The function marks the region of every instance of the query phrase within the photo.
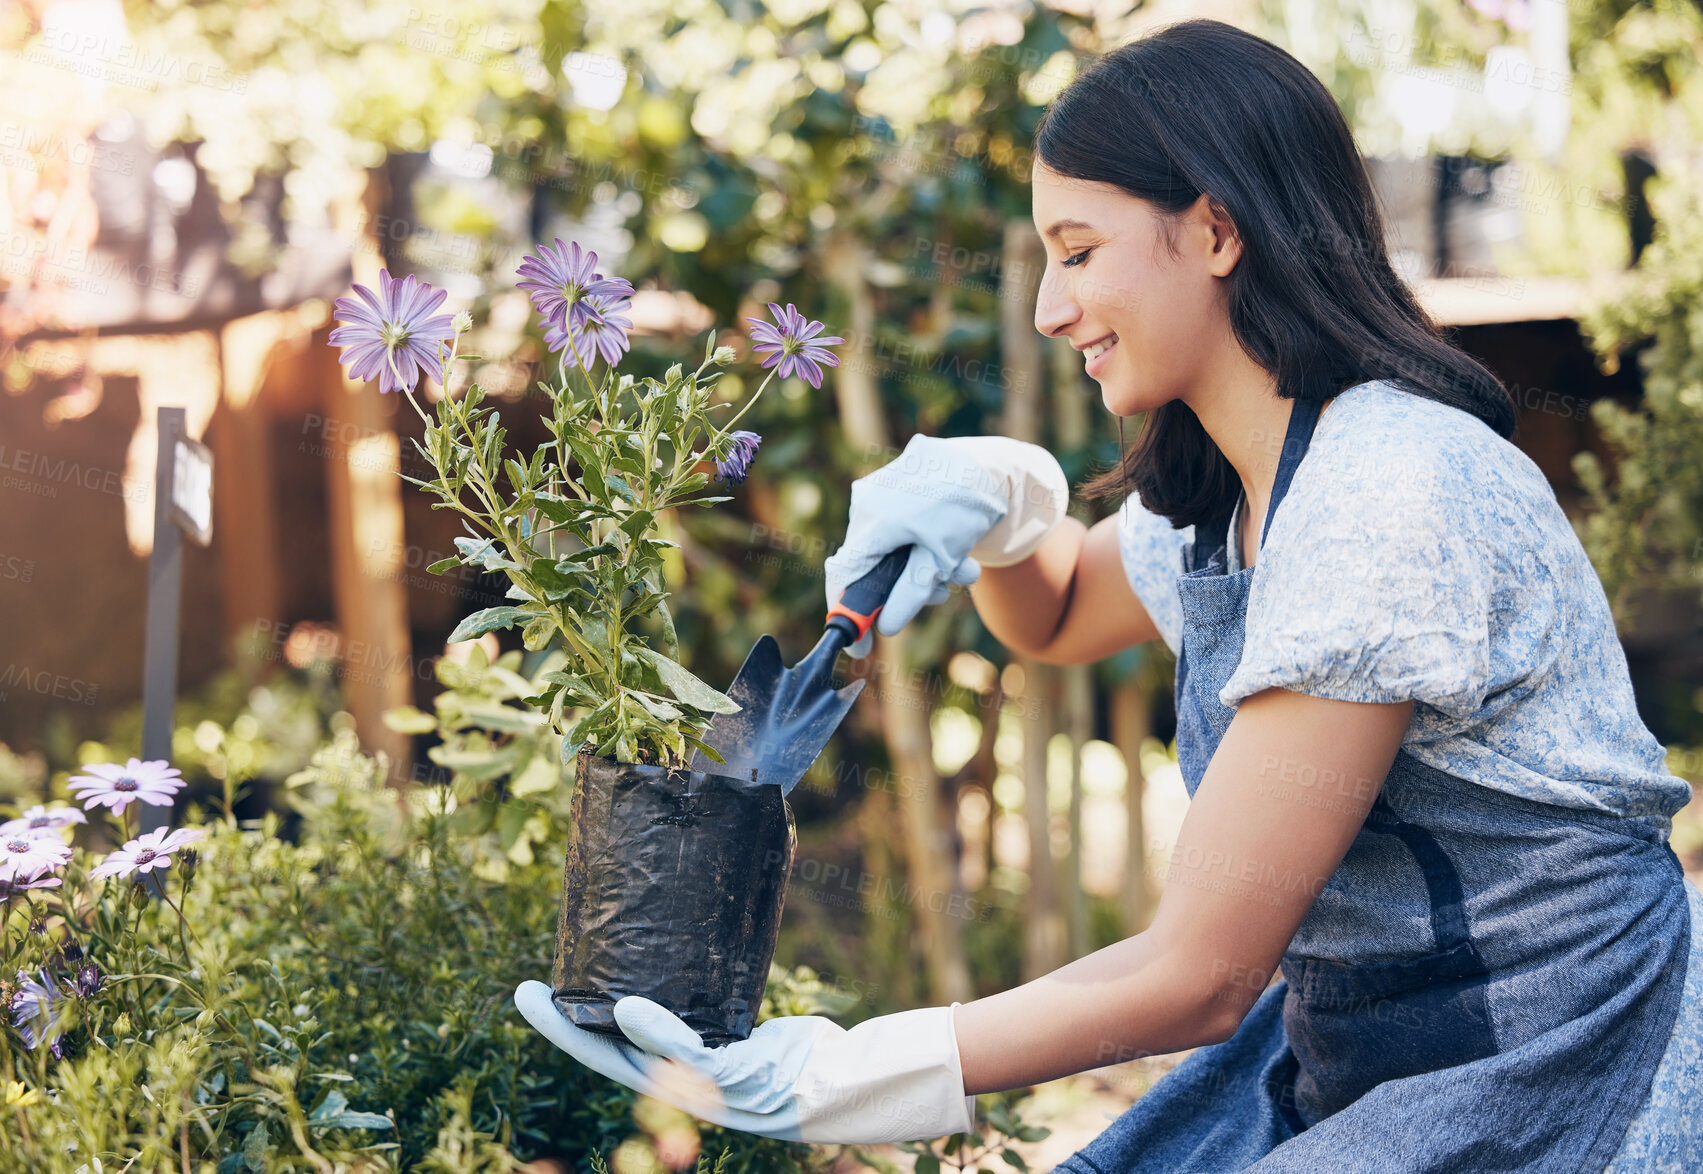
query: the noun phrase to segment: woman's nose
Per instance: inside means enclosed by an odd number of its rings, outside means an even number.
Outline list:
[[[1080,315],[1080,311],[1064,282],[1051,274],[1044,274],[1038,290],[1035,314],[1035,327],[1041,334],[1051,337],[1063,333]]]

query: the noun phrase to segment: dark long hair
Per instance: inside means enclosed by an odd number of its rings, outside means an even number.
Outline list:
[[[1335,99],[1313,74],[1281,47],[1221,21],[1189,18],[1100,56],[1047,108],[1036,131],[1036,157],[1067,178],[1109,183],[1154,206],[1174,255],[1175,220],[1205,191],[1227,215],[1241,238],[1242,256],[1227,280],[1229,324],[1245,353],[1275,376],[1279,396],[1321,401],[1372,379],[1470,412],[1506,438],[1514,434],[1515,404],[1495,374],[1446,339],[1389,263],[1381,215],[1365,165]],[[1091,498],[1134,490],[1147,508],[1181,528],[1228,514],[1241,490],[1236,472],[1185,402],[1173,401],[1150,413],[1140,437],[1120,463],[1080,487]]]

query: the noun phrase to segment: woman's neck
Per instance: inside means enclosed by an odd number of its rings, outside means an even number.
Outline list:
[[[1248,363],[1246,369],[1230,372],[1225,378],[1208,380],[1203,391],[1186,399],[1208,434],[1238,474],[1246,499],[1243,522],[1252,529],[1256,541],[1268,506],[1294,402],[1277,396],[1275,379],[1267,372]],[[1251,566],[1256,552],[1253,545],[1244,541],[1241,552],[1243,566]]]

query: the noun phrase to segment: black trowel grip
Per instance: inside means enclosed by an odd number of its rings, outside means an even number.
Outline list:
[[[847,646],[855,643],[868,633],[877,615],[904,569],[914,545],[907,544],[890,552],[873,568],[849,586],[842,594],[839,601],[827,612],[826,626],[844,632]]]

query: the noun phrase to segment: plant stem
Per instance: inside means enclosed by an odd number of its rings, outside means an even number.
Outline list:
[[[721,440],[730,433],[733,426],[755,403],[772,380],[775,374],[776,369],[771,369],[769,373],[752,397],[739,410],[714,436],[713,443],[718,445]]]

